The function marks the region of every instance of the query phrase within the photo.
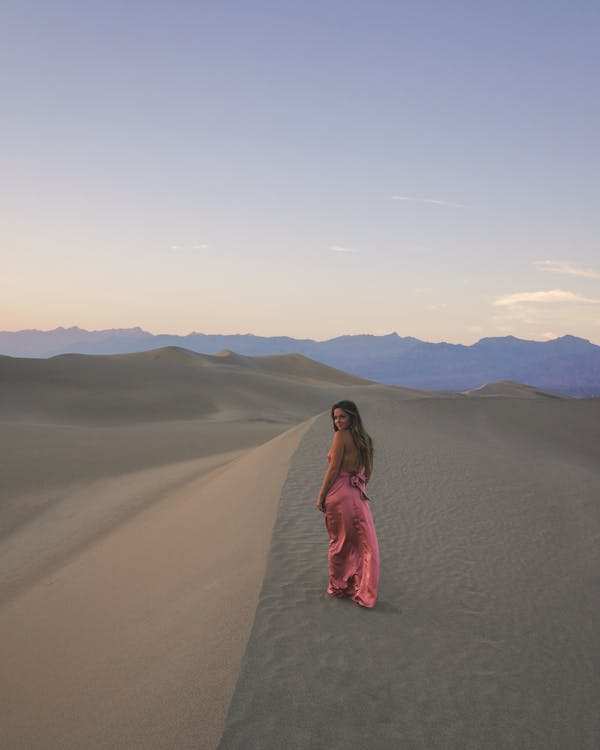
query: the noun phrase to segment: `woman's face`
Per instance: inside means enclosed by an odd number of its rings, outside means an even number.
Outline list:
[[[351,416],[341,408],[335,408],[333,414],[333,419],[334,423],[338,430],[344,430],[350,428],[352,423]]]

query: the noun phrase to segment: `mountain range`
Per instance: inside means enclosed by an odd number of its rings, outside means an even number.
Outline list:
[[[300,354],[356,376],[392,385],[425,390],[467,391],[497,380],[511,380],[577,397],[600,397],[600,347],[587,340],[569,335],[543,342],[523,340],[512,336],[484,338],[472,345],[427,342],[393,333],[386,335],[346,335],[323,341],[285,337],[263,337],[250,334],[214,335],[194,332],[187,335],[152,334],[138,327],[90,331],[76,327],[60,328],[48,331],[30,330],[0,333],[0,353],[8,356],[45,358],[67,353],[96,354],[116,354],[145,351],[173,345],[208,355],[227,350],[243,355]]]

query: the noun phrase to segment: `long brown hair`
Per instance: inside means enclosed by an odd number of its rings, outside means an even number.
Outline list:
[[[358,449],[362,466],[369,470],[372,468],[373,458],[373,443],[371,438],[364,427],[358,408],[354,402],[349,400],[343,400],[334,404],[331,409],[331,415],[333,423],[334,431],[338,431],[334,418],[334,413],[335,409],[341,409],[351,417],[351,422],[350,431],[354,441]]]

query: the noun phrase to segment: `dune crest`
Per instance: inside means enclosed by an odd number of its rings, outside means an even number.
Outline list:
[[[3,676],[0,686],[4,741],[7,747],[48,748],[164,747],[215,748],[254,613],[279,496],[291,454],[314,420],[310,420],[174,491],[160,501],[93,542],[59,569],[52,569],[0,610],[1,649]]]

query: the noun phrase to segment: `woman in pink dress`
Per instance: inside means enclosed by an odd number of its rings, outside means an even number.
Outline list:
[[[328,457],[329,464],[315,505],[324,513],[329,539],[328,560],[330,576],[328,594],[332,596],[348,597],[364,607],[374,607],[377,599],[379,572],[379,549],[366,488],[373,469],[373,451],[372,440],[364,428],[355,402],[345,400],[334,404],[331,410],[334,433],[332,444]]]

